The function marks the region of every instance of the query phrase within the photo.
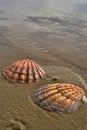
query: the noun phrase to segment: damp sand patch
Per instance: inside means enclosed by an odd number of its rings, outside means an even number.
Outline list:
[[[57,80],[55,81],[53,79],[54,77],[58,77],[58,68],[60,67],[50,66],[45,66],[43,67],[49,75],[47,75],[46,79],[38,83],[28,84],[21,84],[15,83],[17,84],[11,84],[2,78],[2,84],[0,88],[1,89],[0,94],[0,99],[2,99],[1,106],[3,106],[1,109],[1,117],[3,116],[6,118],[0,118],[0,120],[2,123],[2,128],[1,130],[5,129],[8,130],[18,130],[16,129],[23,130],[45,130],[66,130],[70,129],[71,130],[82,130],[82,129],[86,130],[87,126],[87,113],[86,109],[87,107],[85,105],[81,105],[80,109],[76,112],[72,114],[53,113],[48,111],[44,110],[35,104],[33,98],[35,90],[44,84],[47,84],[47,82],[51,83],[56,82],[58,82]],[[65,79],[62,78],[62,81],[60,80],[58,81],[65,82],[65,81],[69,82],[70,80],[71,79]],[[80,85],[82,82],[77,78],[78,81],[77,84],[80,82]],[[75,83],[76,81],[77,80],[73,81],[71,80],[71,82]],[[64,67],[65,72],[67,72],[68,74],[68,72]],[[62,70],[60,71],[63,71],[63,68],[61,68]],[[70,75],[70,70],[69,73]],[[62,77],[63,77],[63,75],[61,76]],[[64,74],[64,72],[62,73]],[[68,78],[68,76],[66,77]],[[18,120],[17,118],[18,116]],[[7,126],[9,127],[6,127]]]
[[[48,74],[49,79],[48,77],[48,79],[52,82],[67,83],[74,84],[79,86],[87,90],[87,85],[83,78],[79,75],[75,73],[69,69],[65,67],[59,67],[48,65],[50,66],[45,66],[44,69]]]

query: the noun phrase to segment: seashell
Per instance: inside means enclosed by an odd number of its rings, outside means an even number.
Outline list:
[[[49,111],[64,112],[73,112],[77,110],[78,110],[79,107],[82,101],[82,103],[87,103],[87,99],[85,93],[85,91],[81,88],[78,86],[71,84],[61,83],[57,83],[55,84],[51,84],[45,85],[36,90],[34,97],[34,100],[36,104],[45,109]]]
[[[14,63],[8,67],[7,67],[4,69],[3,69],[2,73],[4,77],[8,80],[13,82],[26,83],[37,82],[45,76],[46,74],[42,68],[36,63],[34,61],[27,59],[23,59],[25,60],[21,60]]]

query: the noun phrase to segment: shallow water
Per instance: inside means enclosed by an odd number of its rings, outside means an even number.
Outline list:
[[[54,56],[62,58],[62,59],[76,67],[87,72],[87,68],[86,63],[87,65],[87,58],[86,60],[87,54],[87,5],[87,1],[85,0],[81,1],[81,0],[72,1],[66,0],[61,1],[59,0],[44,0],[46,1],[38,0],[24,0],[14,0],[16,1],[8,0],[0,0],[0,33],[11,40],[16,45],[26,46],[25,47],[26,49],[30,48],[30,47],[42,52],[47,53],[49,53]],[[75,69],[74,67],[71,68]]]
[[[53,69],[61,66],[66,67],[82,76],[87,83],[87,0],[74,0],[76,1],[70,0],[29,0],[0,0],[0,65],[0,72],[5,67],[17,60],[25,58],[30,58],[36,61],[40,64],[44,66],[55,66],[53,67],[49,67],[49,72],[53,75],[58,76]],[[86,106],[82,105],[78,112],[71,114],[62,114],[50,113],[36,106],[33,101],[33,96],[35,89],[49,81],[44,81],[38,84],[28,85],[21,85],[15,84],[17,85],[10,84],[2,78],[0,74],[0,82],[1,94],[0,92],[2,102],[0,106],[2,106],[0,119],[2,123],[0,130],[6,129],[7,130],[35,130],[33,129],[40,130],[46,130],[50,129],[55,130],[59,129],[60,130],[69,130],[67,129],[74,130],[87,130],[87,115]],[[66,77],[67,81],[70,80]],[[74,82],[72,79],[72,83]]]

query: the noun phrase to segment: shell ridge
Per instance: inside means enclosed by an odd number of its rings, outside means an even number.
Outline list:
[[[15,72],[18,73],[19,73],[19,77],[20,77],[23,67],[25,60],[21,60],[21,62],[17,65],[15,65],[16,69]]]
[[[31,61],[33,71],[33,75],[35,82],[38,82],[39,76],[37,72],[37,70],[35,64],[34,65],[33,61]]]
[[[39,75],[39,77],[43,78],[43,75],[39,69],[39,65],[35,63],[36,68]]]
[[[26,78],[24,74],[23,73],[24,63],[25,65],[26,60],[24,59],[23,61],[22,59],[20,63],[17,67],[16,73],[20,74],[19,75],[19,77],[17,81],[17,82],[24,83]]]
[[[29,74],[28,79],[30,83],[32,82],[33,78],[33,74],[32,70],[31,59],[29,62]]]
[[[38,91],[41,95],[42,94],[46,92],[49,92],[53,90],[57,90],[58,91],[55,87],[50,88],[49,86],[49,88],[40,90]],[[42,92],[42,90],[43,90],[43,91]]]
[[[58,94],[56,93],[55,92],[56,96],[54,94],[48,97],[46,101],[44,102],[47,102],[48,103],[51,108],[53,106],[51,105],[55,102],[59,103],[61,102],[57,102],[57,100],[61,95],[61,93]],[[45,101],[43,99],[42,103]],[[51,97],[51,98],[50,99],[50,97]]]
[[[58,83],[56,83],[55,85],[51,85],[51,84],[44,85],[42,87],[36,90],[36,92],[38,92],[48,88],[51,88],[51,87],[57,88]],[[56,85],[56,86],[55,85]]]
[[[40,97],[42,99],[39,99],[39,102],[41,102],[48,98],[49,97],[50,97],[55,94],[57,94],[57,92],[53,92],[55,93],[52,93],[48,95],[42,95],[42,97],[39,95],[35,94],[35,98],[39,97],[38,98]]]

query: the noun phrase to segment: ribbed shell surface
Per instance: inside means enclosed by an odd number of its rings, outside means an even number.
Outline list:
[[[28,59],[23,59],[25,60],[21,60],[14,63],[8,67],[7,67],[4,69],[3,69],[2,73],[7,80],[14,82],[24,83],[37,82],[42,78],[45,76],[45,72],[44,71],[38,64],[33,61]]]
[[[60,83],[55,83],[57,84],[53,84],[45,85],[36,90],[34,97],[34,99],[35,103],[39,105],[41,107],[50,111],[65,112],[73,112],[77,110],[78,109],[81,102],[82,97],[86,94],[85,93],[83,89],[79,87],[72,84]]]

